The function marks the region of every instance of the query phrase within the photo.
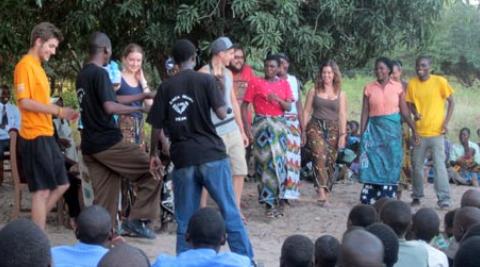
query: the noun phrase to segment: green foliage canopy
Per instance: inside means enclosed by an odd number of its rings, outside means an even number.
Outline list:
[[[111,38],[114,45],[114,53],[117,58],[122,48],[130,42],[137,42],[145,48],[148,62],[157,68],[160,74],[164,74],[163,63],[175,39],[182,37],[189,38],[199,46],[204,60],[208,57],[208,44],[218,36],[225,35],[245,46],[248,52],[259,59],[269,51],[275,52],[282,51],[290,55],[294,72],[303,79],[312,78],[321,60],[327,58],[335,58],[343,69],[364,66],[369,60],[390,50],[400,43],[415,48],[424,46],[425,40],[429,40],[429,30],[440,14],[444,4],[442,0],[405,1],[401,0],[185,0],[120,0],[2,0],[0,4],[0,15],[2,19],[0,26],[0,64],[3,80],[8,80],[11,75],[13,64],[28,48],[29,32],[35,24],[41,21],[50,21],[61,28],[66,38],[57,57],[51,63],[50,75],[57,78],[74,77],[82,63],[87,40],[90,33],[97,30],[106,32]]]

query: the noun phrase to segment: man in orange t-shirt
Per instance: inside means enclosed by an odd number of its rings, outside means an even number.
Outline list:
[[[50,56],[55,54],[56,49],[63,38],[61,32],[52,23],[42,22],[34,27],[31,34],[31,45],[29,50],[15,66],[14,77],[14,83],[16,91],[16,96],[21,115],[21,124],[19,134],[19,151],[23,173],[28,183],[29,189],[32,193],[32,219],[41,229],[45,228],[47,214],[55,205],[57,201],[69,187],[68,179],[63,156],[53,136],[54,132],[53,128],[52,115],[65,119],[72,120],[79,116],[72,108],[63,108],[50,103],[50,88],[46,74],[41,64],[49,60]]]

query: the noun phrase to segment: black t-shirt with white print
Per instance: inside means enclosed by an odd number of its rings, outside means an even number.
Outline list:
[[[109,148],[122,140],[122,135],[120,130],[117,126],[112,114],[106,113],[103,107],[103,103],[109,101],[116,102],[116,96],[113,87],[106,70],[90,62],[84,66],[77,76],[76,85],[77,96],[79,103],[83,128],[81,135],[81,148],[83,154],[94,154],[105,150]]]
[[[170,156],[176,168],[181,168],[223,159],[227,157],[226,151],[222,139],[218,136],[211,120],[211,109],[215,110],[220,107],[225,105],[220,91],[216,89],[214,78],[210,75],[196,72],[192,70],[184,70],[161,84],[154,99],[154,103],[147,119],[154,129],[164,129],[171,141]]]

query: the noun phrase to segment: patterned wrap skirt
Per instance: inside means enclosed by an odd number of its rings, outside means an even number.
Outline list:
[[[285,184],[287,176],[287,166],[286,162],[287,144],[288,133],[284,117],[270,117],[257,115],[254,119],[252,129],[254,139],[253,148],[253,152],[255,160],[255,176],[259,182],[259,202],[273,208],[277,206],[279,199],[283,198],[285,193]]]
[[[365,204],[373,204],[379,199],[383,197],[392,198],[396,197],[400,175],[403,164],[402,129],[401,125],[400,114],[396,113],[388,115],[371,117],[368,120],[367,128],[362,136],[360,148],[360,182],[364,183],[360,198],[361,202]]]
[[[297,114],[293,114],[291,115],[286,115],[285,117],[288,130],[287,145],[287,179],[285,182],[285,186],[284,199],[298,199],[300,195],[299,190],[300,177],[301,163],[301,140],[300,125]]]
[[[314,168],[314,185],[316,189],[323,188],[331,192],[335,179],[334,175],[335,173],[335,167],[337,156],[337,152],[339,133],[339,126],[338,121],[326,120],[319,119],[312,117],[308,124],[306,129],[307,141],[307,145],[311,152]]]
[[[126,142],[140,145],[144,150],[145,148],[144,131],[143,126],[144,128],[144,122],[143,117],[140,117],[128,115],[120,115],[119,122],[119,126],[121,130],[123,136],[123,140]]]
[[[408,125],[405,123],[402,124],[403,147],[403,165],[402,170],[400,176],[399,187],[399,191],[406,190],[408,190],[410,185],[412,181],[412,175],[411,152],[411,134]]]

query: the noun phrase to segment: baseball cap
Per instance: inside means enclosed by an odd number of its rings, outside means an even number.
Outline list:
[[[211,43],[211,53],[214,54],[218,54],[218,53],[232,48],[233,47],[233,43],[231,41],[228,37],[219,37]]]

